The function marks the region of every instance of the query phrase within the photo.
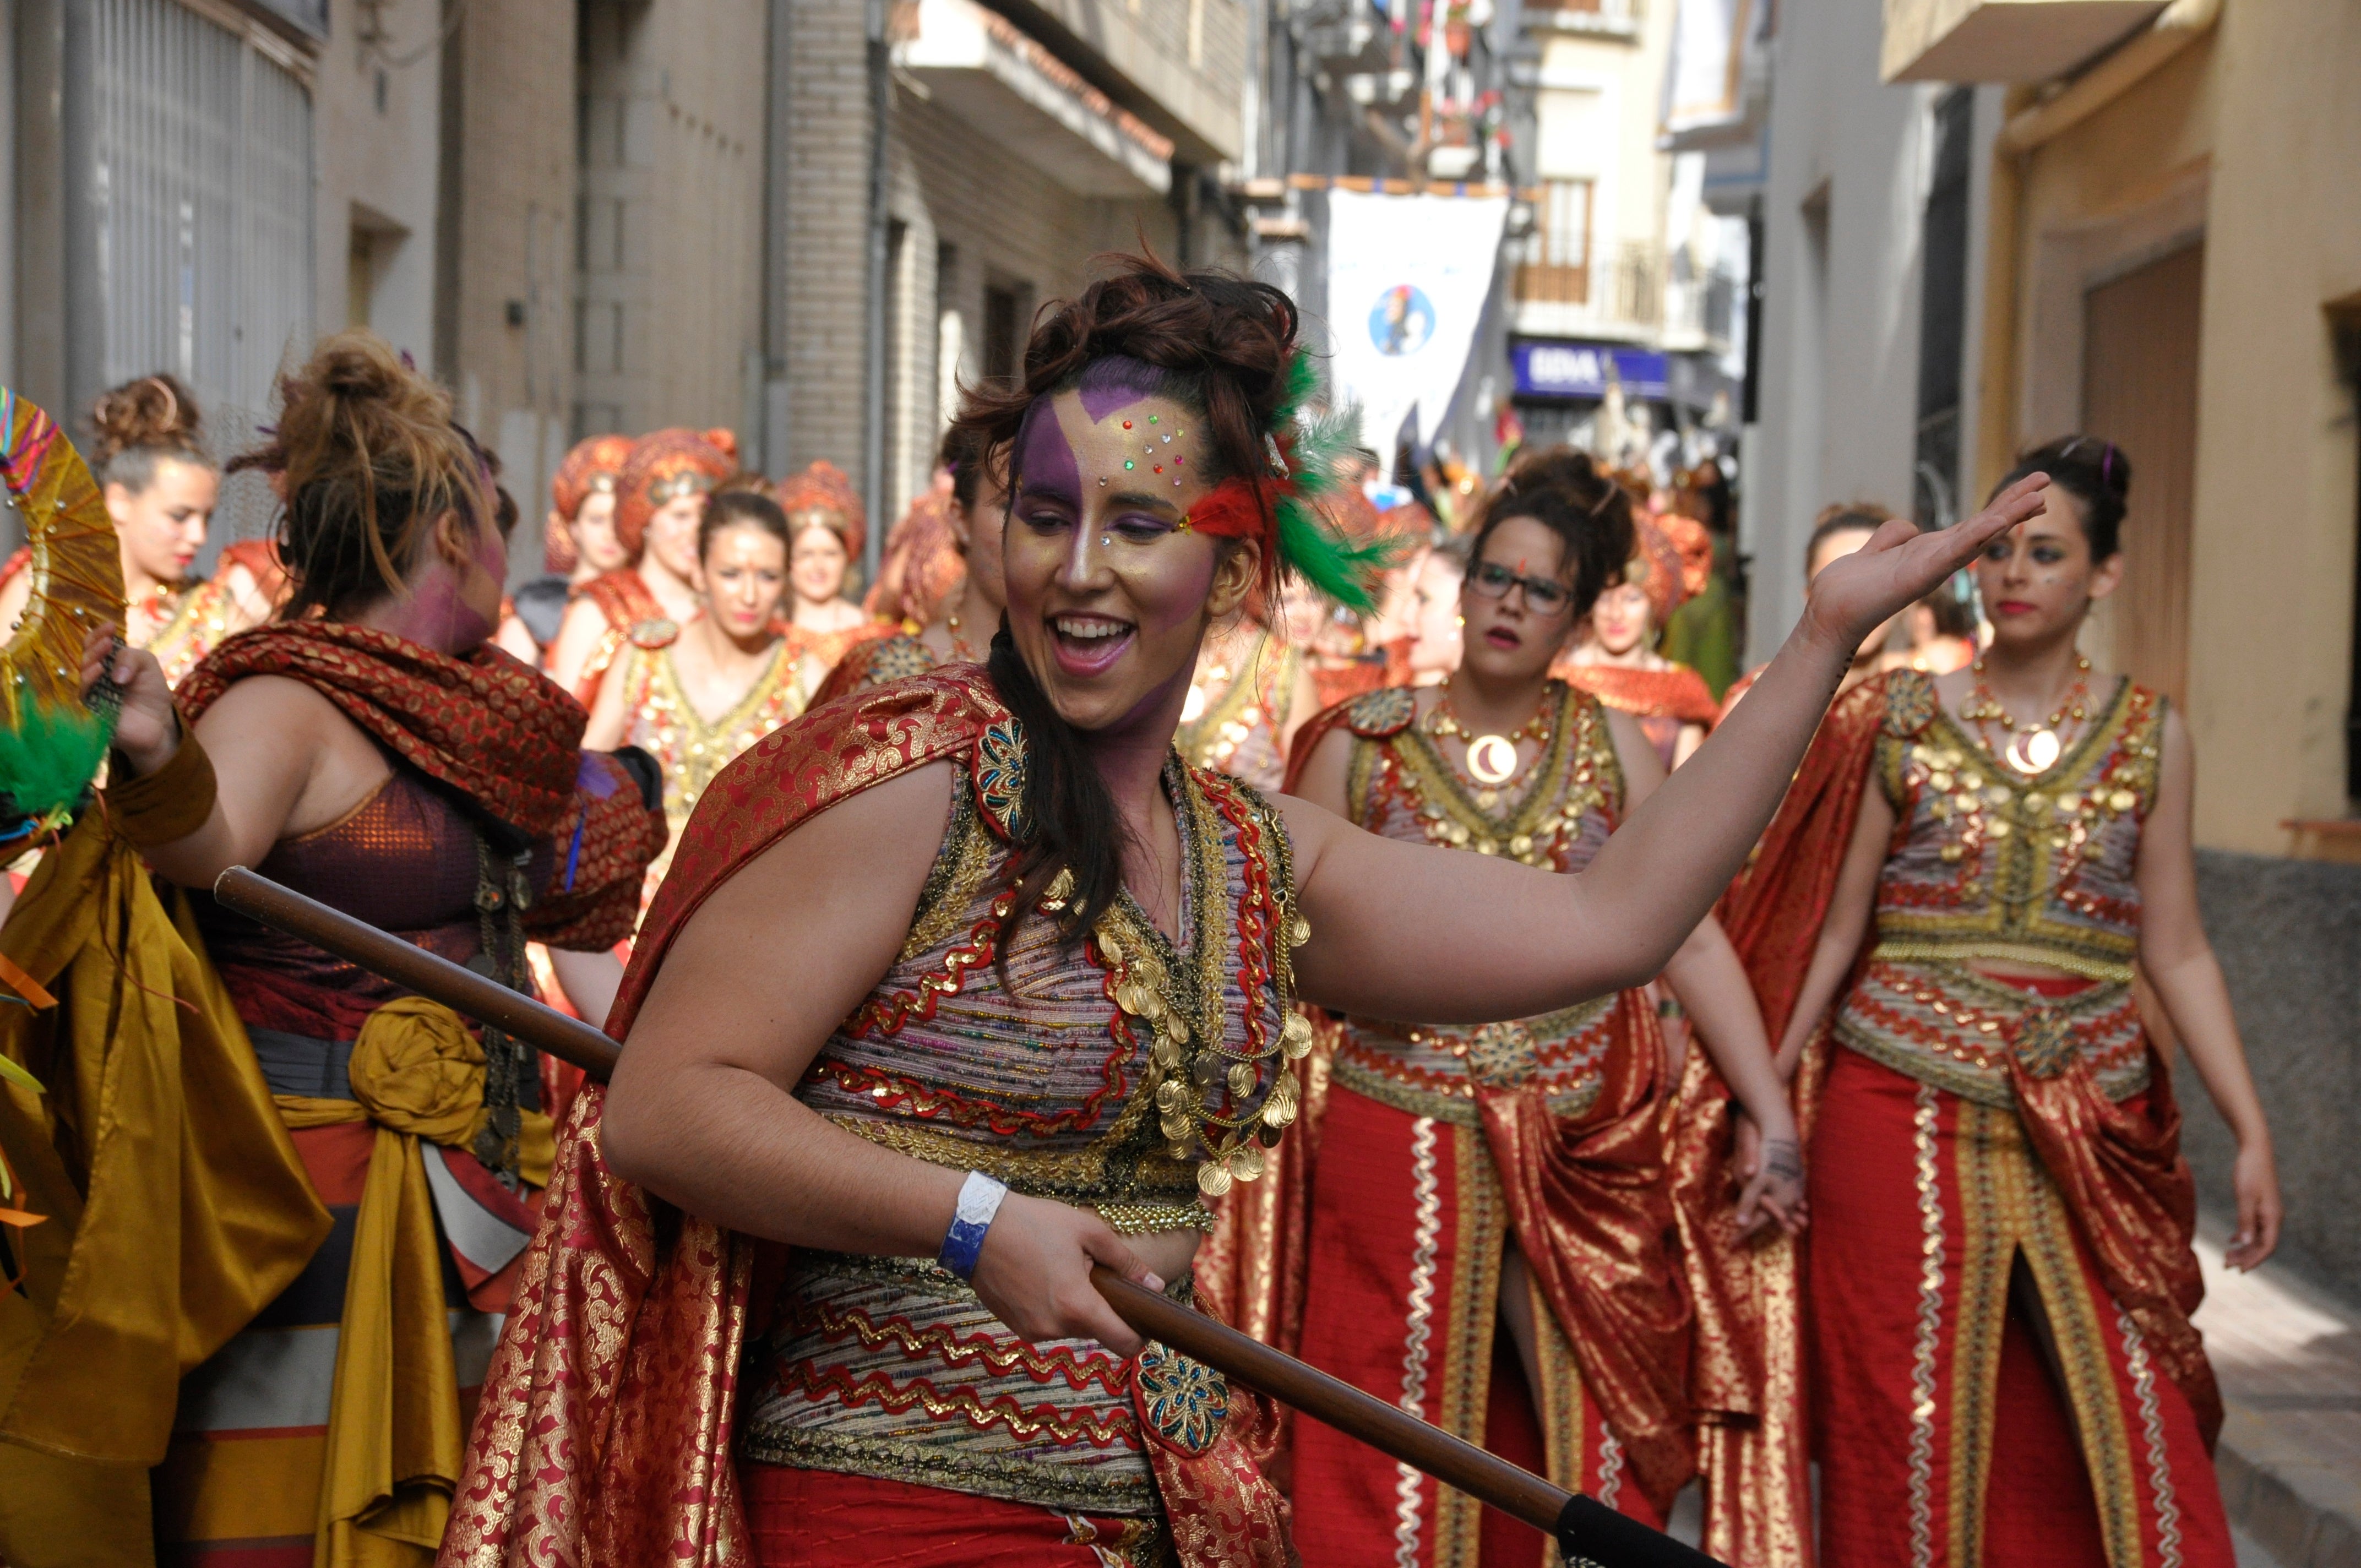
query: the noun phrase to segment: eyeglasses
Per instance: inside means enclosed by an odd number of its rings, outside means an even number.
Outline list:
[[[1566,609],[1572,595],[1565,586],[1552,579],[1519,574],[1496,562],[1478,562],[1468,575],[1467,582],[1474,590],[1487,598],[1504,598],[1511,587],[1521,587],[1528,607],[1540,615],[1553,615]]]

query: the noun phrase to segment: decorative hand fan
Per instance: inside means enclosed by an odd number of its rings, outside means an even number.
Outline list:
[[[45,411],[0,387],[0,476],[23,519],[28,534],[30,598],[0,655],[0,849],[60,822],[82,802],[107,751],[120,698],[111,683],[102,682],[86,703],[79,687],[83,644],[92,629],[111,626],[119,639],[125,629],[125,597],[118,543],[102,496],[83,460]]]

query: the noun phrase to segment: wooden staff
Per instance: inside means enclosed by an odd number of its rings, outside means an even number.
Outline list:
[[[1323,1372],[1099,1266],[1093,1267],[1092,1281],[1120,1317],[1145,1336],[1155,1339],[1508,1515],[1554,1536],[1570,1568],[1722,1568],[1714,1560],[1579,1493],[1571,1493]],[[247,870],[234,866],[218,878],[213,894],[223,906],[294,937],[529,1043],[603,1082],[610,1077],[620,1049],[605,1033],[528,996]]]

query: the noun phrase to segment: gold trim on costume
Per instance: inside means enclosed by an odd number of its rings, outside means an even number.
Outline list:
[[[1411,1134],[1414,1225],[1411,1270],[1400,1408],[1415,1418],[1425,1419],[1426,1387],[1441,1214],[1435,1147],[1437,1123],[1422,1116],[1413,1124]],[[1427,1479],[1415,1466],[1397,1464],[1396,1568],[1417,1568],[1422,1495]]]
[[[1912,1413],[1908,1461],[1908,1515],[1912,1568],[1934,1568],[1932,1517],[1934,1421],[1937,1409],[1937,1364],[1942,1324],[1945,1227],[1937,1149],[1940,1092],[1931,1084],[1921,1083],[1916,1092],[1913,1143],[1922,1237],[1919,1301],[1912,1367]]]

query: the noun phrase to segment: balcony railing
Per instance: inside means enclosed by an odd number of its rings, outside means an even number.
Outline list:
[[[1627,338],[1653,335],[1664,323],[1666,298],[1665,268],[1662,247],[1650,242],[1622,242],[1579,263],[1550,263],[1532,258],[1538,239],[1529,239],[1511,280],[1511,296],[1521,318],[1519,330],[1558,335],[1595,333]]]

